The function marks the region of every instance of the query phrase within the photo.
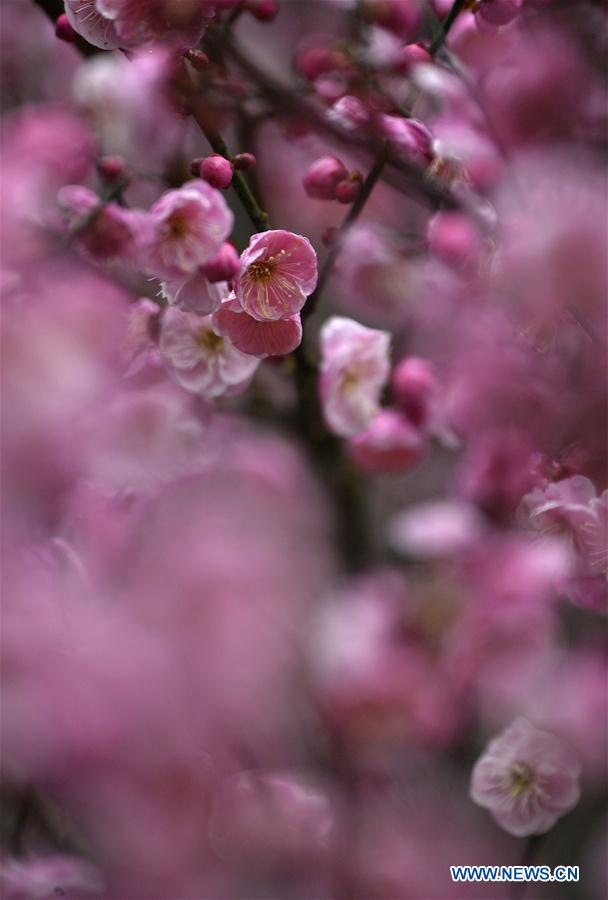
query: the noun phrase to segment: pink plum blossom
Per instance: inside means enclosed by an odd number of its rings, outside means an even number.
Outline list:
[[[215,398],[227,392],[243,390],[249,382],[259,363],[258,359],[237,349],[227,338],[220,335],[215,326],[211,316],[202,317],[172,307],[165,312],[161,328],[159,347],[179,383],[189,390],[209,398]]]
[[[273,869],[279,864],[308,865],[325,855],[329,846],[332,828],[332,812],[328,796],[311,780],[298,773],[275,771],[246,771],[234,776],[220,785],[215,797],[210,827],[212,841],[219,854],[233,865],[246,870]]]
[[[322,328],[320,337],[321,359],[319,389],[325,420],[333,432],[344,437],[353,436],[364,430],[372,421],[379,410],[380,395],[390,373],[390,333],[368,328],[351,319],[335,316],[328,319]]]
[[[147,266],[151,273],[161,278],[173,278],[192,273],[215,256],[230,233],[233,225],[233,215],[221,194],[201,179],[188,182],[178,189],[166,192],[150,210],[153,232],[147,251]]]
[[[228,295],[228,289],[225,282],[212,283],[208,279],[202,267],[197,269],[191,274],[175,277],[162,282],[161,287],[162,294],[169,304],[173,305],[184,311],[196,313],[200,315],[207,315],[218,309],[222,300]]]
[[[70,23],[77,33],[94,46],[107,50],[112,50],[121,46],[121,41],[116,31],[113,21],[101,12],[97,0],[65,0],[65,12]]]
[[[492,740],[474,767],[471,778],[471,796],[475,803],[488,809],[500,826],[515,836],[541,834],[551,829],[560,818],[577,804],[580,795],[579,780],[580,764],[568,745],[551,733],[540,730],[526,719],[519,717],[501,734]]]
[[[222,304],[213,317],[213,321],[218,333],[227,338],[238,349],[245,353],[261,358],[269,356],[283,356],[289,354],[299,346],[302,336],[302,327],[299,313],[289,317],[274,321],[261,321],[248,315],[233,295]]]
[[[300,311],[309,295],[313,292],[317,282],[317,256],[308,238],[282,230],[258,233],[252,237],[247,248],[241,255],[242,268],[235,280],[235,291],[237,299],[245,311],[258,321],[285,319]]]
[[[566,592],[576,603],[604,612],[608,605],[608,586],[606,582],[608,571],[608,491],[604,491],[599,498],[592,482],[583,476],[577,475],[535,489],[523,498],[519,513],[535,529],[544,533],[563,535],[571,546],[576,565],[574,576],[565,586]]]
[[[156,41],[164,41],[180,47],[191,47],[196,45],[204,32],[208,18],[213,12],[213,4],[206,0],[121,0],[66,0],[66,12],[74,28],[91,43],[104,49],[113,49],[118,46],[131,47],[149,44]]]

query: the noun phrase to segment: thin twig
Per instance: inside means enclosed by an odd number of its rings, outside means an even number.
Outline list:
[[[308,123],[317,130],[352,150],[358,150],[377,159],[383,149],[384,143],[383,138],[372,136],[362,137],[329,118],[306,98],[290,87],[286,87],[261,68],[244,52],[231,35],[217,38],[224,41],[224,51],[258,88],[261,92],[277,109]],[[449,191],[427,177],[424,170],[401,157],[393,154],[388,161],[382,177],[395,187],[406,192],[413,198],[432,208],[445,208],[456,209],[462,207],[462,202]]]
[[[461,12],[468,5],[468,0],[455,0],[446,17],[443,21],[440,28],[428,49],[431,56],[435,56],[443,45],[453,25]]]

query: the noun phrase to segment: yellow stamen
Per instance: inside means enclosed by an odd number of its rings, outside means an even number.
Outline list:
[[[197,336],[197,344],[205,353],[218,353],[221,351],[223,344],[223,338],[211,330],[209,329],[201,329]]]
[[[534,772],[528,765],[521,763],[516,763],[511,770],[511,785],[509,791],[509,796],[514,800],[523,793],[528,791],[534,780]]]

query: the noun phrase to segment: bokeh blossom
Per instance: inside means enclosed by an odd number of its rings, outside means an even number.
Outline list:
[[[387,332],[366,328],[353,320],[334,316],[325,323],[321,335],[321,352],[322,356],[319,387],[325,417],[331,429],[342,436],[353,436],[369,425],[379,409],[380,394],[388,378],[390,370],[389,352],[390,336]]]
[[[210,398],[219,396],[229,390],[242,390],[250,380],[258,364],[258,360],[253,356],[241,352],[224,336],[220,335],[211,316],[200,317],[173,307],[165,313],[161,327],[159,346],[162,354],[167,361],[180,384],[188,389]]]
[[[498,823],[510,833],[519,836],[542,833],[548,831],[556,821],[576,804],[580,795],[578,780],[580,766],[573,752],[559,738],[536,728],[527,719],[519,718],[499,736],[491,741],[486,751],[474,766],[471,781],[471,796],[476,803],[489,809]]]

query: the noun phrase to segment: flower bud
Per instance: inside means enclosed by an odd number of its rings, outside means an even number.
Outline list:
[[[254,168],[256,166],[257,162],[255,155],[248,152],[244,152],[236,155],[232,160],[233,167],[235,170],[244,171]]]
[[[347,56],[340,51],[317,45],[300,50],[297,55],[295,65],[298,72],[302,77],[311,82],[323,75],[347,68],[349,64]]]
[[[66,14],[61,14],[57,19],[55,23],[55,36],[59,39],[69,43],[73,43],[78,39],[79,35],[72,26]]]
[[[334,226],[330,226],[323,230],[321,237],[322,242],[326,247],[330,247],[334,242],[338,233],[339,229]]]
[[[398,57],[397,68],[401,71],[405,73],[409,72],[413,67],[419,64],[432,63],[432,58],[427,49],[421,44],[417,43],[415,44],[408,44],[401,47],[398,53]]]
[[[344,204],[348,204],[354,202],[360,191],[362,180],[362,174],[355,170],[350,173],[346,179],[342,181],[336,186],[335,195],[335,199]]]
[[[448,265],[456,267],[462,267],[475,262],[478,258],[481,248],[481,238],[475,225],[467,216],[456,212],[440,212],[431,219],[427,229],[427,240],[429,248],[444,262]]]
[[[522,5],[522,0],[479,0],[475,10],[476,18],[480,19],[483,23],[497,28],[508,24],[519,15]]]
[[[213,187],[219,189],[224,189],[228,187],[232,181],[233,169],[229,160],[219,154],[216,153],[202,160],[200,167],[200,176]]]
[[[230,280],[239,272],[241,265],[240,258],[234,246],[229,242],[224,242],[218,254],[209,262],[202,267],[204,274],[209,281],[213,283]]]
[[[253,15],[257,19],[264,22],[273,21],[279,13],[279,5],[277,0],[246,0],[245,9]]]
[[[191,161],[190,166],[190,174],[196,178],[200,176],[201,165],[205,159],[202,157],[196,157]]]
[[[308,196],[315,199],[332,200],[336,198],[336,189],[339,183],[345,181],[348,177],[348,171],[342,162],[336,156],[328,155],[316,160],[308,169],[303,179],[303,186]]]
[[[98,171],[101,177],[108,181],[114,182],[122,179],[126,176],[127,168],[125,160],[120,155],[104,156],[98,161]]]
[[[423,358],[415,357],[409,357],[400,361],[393,371],[391,381],[394,396],[397,404],[408,416],[415,425],[423,425],[428,421],[432,404],[438,392],[438,385],[432,364]]]
[[[188,62],[198,71],[205,71],[210,66],[210,60],[206,53],[198,49],[189,49],[185,56]]]

